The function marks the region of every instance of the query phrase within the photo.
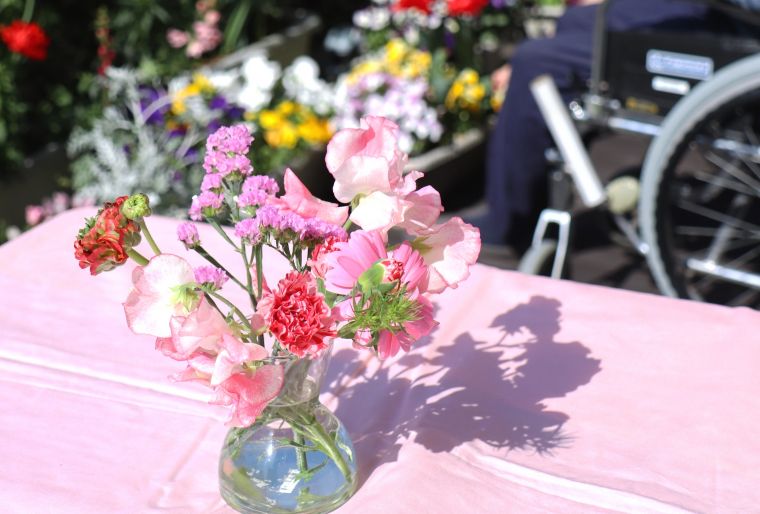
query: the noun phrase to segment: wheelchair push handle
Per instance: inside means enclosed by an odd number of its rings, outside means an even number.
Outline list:
[[[542,75],[531,81],[530,88],[555,142],[565,163],[566,170],[571,176],[577,189],[582,202],[588,207],[597,207],[606,201],[606,193],[571,119],[554,82],[550,75]]]

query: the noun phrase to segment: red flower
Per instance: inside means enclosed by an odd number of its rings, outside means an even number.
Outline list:
[[[448,11],[451,16],[469,15],[474,16],[479,14],[488,4],[490,0],[448,0]]]
[[[277,289],[265,295],[258,306],[257,313],[262,315],[271,333],[292,353],[301,357],[307,354],[317,354],[329,344],[324,340],[336,337],[337,333],[334,328],[334,320],[322,294],[317,291],[316,279],[311,273],[291,271],[278,284]]]
[[[118,197],[113,203],[106,203],[96,216],[87,220],[86,226],[80,231],[74,244],[75,256],[79,262],[80,268],[90,268],[91,275],[110,270],[123,263],[128,259],[127,250],[138,244],[140,240],[139,227],[135,222],[127,219],[121,212],[121,207],[128,196]]]
[[[34,23],[28,23],[18,20],[14,20],[10,26],[0,27],[0,37],[12,52],[18,53],[34,60],[44,60],[47,56],[47,48],[50,42],[49,38],[44,32],[40,26]]]
[[[434,0],[398,0],[392,5],[392,9],[394,12],[407,10],[410,9],[415,9],[427,14],[431,14],[431,5]]]

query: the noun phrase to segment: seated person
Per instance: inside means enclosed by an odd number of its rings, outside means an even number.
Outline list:
[[[545,151],[554,144],[529,88],[530,82],[541,74],[550,74],[567,102],[582,93],[590,76],[593,44],[593,33],[598,4],[600,0],[586,0],[585,4],[568,8],[557,24],[555,37],[549,38],[528,40],[519,45],[509,67],[497,70],[492,77],[494,88],[507,88],[503,106],[489,141],[486,171],[486,198],[488,206],[487,214],[477,219],[468,220],[480,228],[483,242],[489,244],[510,244],[521,253],[528,245],[539,213],[544,206],[546,191],[546,176]],[[653,26],[691,30],[705,26],[709,9],[707,3],[671,0],[617,0],[611,4],[607,14],[607,24],[610,29],[620,31]],[[760,0],[735,0],[744,7],[758,8]]]

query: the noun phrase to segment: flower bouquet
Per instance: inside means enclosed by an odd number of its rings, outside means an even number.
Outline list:
[[[334,195],[344,206],[316,199],[288,169],[282,195],[272,177],[254,175],[247,153],[253,139],[245,125],[220,128],[208,138],[203,191],[194,198],[190,217],[208,222],[241,261],[244,274],[236,275],[209,252],[193,222],[178,225],[178,239],[210,265],[193,268],[183,257],[162,253],[145,224],[151,209],[145,195],[122,196],[102,208],[77,235],[74,252],[81,266],[96,275],[132,259],[138,263],[132,274],[134,287],[123,305],[128,325],[135,333],[156,336],[156,348],[164,355],[187,364],[173,379],[198,381],[212,388],[212,403],[228,406],[230,430],[222,447],[219,469],[221,495],[240,512],[326,512],[349,499],[357,484],[354,448],[343,424],[318,401],[319,390],[333,341],[337,339],[386,359],[406,350],[435,327],[431,297],[464,281],[481,248],[478,230],[456,218],[437,224],[442,209],[440,195],[430,186],[417,189],[418,171],[403,173],[406,155],[397,148],[399,128],[386,118],[363,118],[360,128],[338,131],[328,145],[325,162],[334,179]],[[264,259],[285,258],[289,269],[276,284],[269,285],[263,275]],[[388,230],[401,228],[410,238],[389,247]],[[148,259],[135,248],[144,236],[155,255]],[[230,300],[230,288],[237,288],[243,303]],[[224,219],[235,227],[227,232],[219,224]]]

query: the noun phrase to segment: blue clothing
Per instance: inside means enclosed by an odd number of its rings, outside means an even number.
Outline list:
[[[546,177],[545,150],[552,146],[552,140],[529,88],[530,81],[540,75],[549,73],[567,100],[581,92],[590,76],[593,44],[593,31],[598,5],[569,8],[559,20],[554,38],[528,40],[519,45],[511,63],[512,72],[506,97],[489,141],[486,169],[486,195],[489,211],[485,219],[472,221],[480,227],[483,242],[493,244],[509,243],[518,247],[525,244],[533,230],[537,216],[543,206],[546,189]],[[694,21],[703,19],[708,8],[696,3],[661,0],[619,0],[612,3],[607,14],[608,27],[612,30],[630,30],[638,28],[664,25],[673,26],[687,26]]]

